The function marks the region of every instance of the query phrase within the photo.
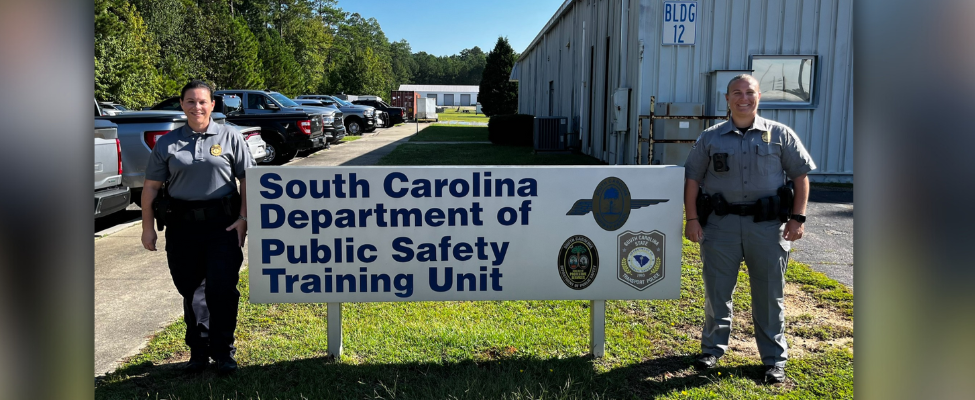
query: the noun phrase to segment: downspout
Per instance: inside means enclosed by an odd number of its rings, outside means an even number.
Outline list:
[[[619,57],[619,72],[620,80],[619,88],[628,88],[627,66],[628,44],[628,18],[629,0],[620,0],[621,5],[620,12],[620,34]],[[616,131],[616,151],[614,165],[618,165],[624,162],[626,158],[622,155],[624,140],[628,131]],[[623,118],[629,119],[630,110],[628,105],[627,113]],[[629,125],[627,120],[627,126]]]
[[[589,154],[589,149],[586,145],[587,141],[584,139],[584,135],[590,135],[591,133],[583,131],[588,117],[585,113],[585,101],[589,83],[585,81],[587,64],[585,55],[587,50],[586,41],[586,21],[582,20],[582,44],[580,48],[581,60],[580,58],[581,74],[580,79],[581,85],[579,107],[579,114],[580,118],[579,129],[579,146],[583,154]]]

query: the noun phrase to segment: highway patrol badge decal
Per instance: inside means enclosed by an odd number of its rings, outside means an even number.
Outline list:
[[[615,177],[607,177],[598,184],[591,199],[581,199],[576,201],[566,215],[583,215],[593,212],[595,221],[599,227],[607,231],[614,231],[620,229],[626,222],[632,209],[637,209],[668,201],[668,199],[631,199],[630,191],[622,179]]]
[[[661,281],[665,276],[664,262],[665,234],[655,230],[651,232],[636,232],[626,231],[618,236],[618,258],[620,262],[618,270],[618,279],[630,286],[641,291]]]
[[[210,151],[211,155],[216,156],[220,156],[222,153],[222,148],[219,144],[215,144],[211,146]]]
[[[581,235],[574,235],[567,239],[563,244],[560,249],[558,257],[558,268],[559,274],[564,283],[570,288],[577,290],[582,290],[589,286],[594,280],[598,272],[599,260],[597,249],[594,244],[588,237]]]

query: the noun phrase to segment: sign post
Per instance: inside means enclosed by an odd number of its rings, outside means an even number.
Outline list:
[[[327,352],[338,360],[340,359],[343,352],[342,315],[342,302],[328,302],[326,307],[327,315]]]
[[[327,303],[328,354],[342,356],[342,302],[456,301],[485,300],[590,300],[590,352],[600,358],[605,352],[605,301],[616,299],[676,299],[680,292],[683,167],[670,166],[551,167],[257,167],[249,171],[248,214],[254,217],[249,239],[250,301],[257,303]]]

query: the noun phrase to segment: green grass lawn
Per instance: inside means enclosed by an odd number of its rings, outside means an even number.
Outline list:
[[[341,142],[349,142],[357,140],[362,138],[364,136],[358,135],[345,135],[341,140]]]
[[[238,359],[242,368],[234,377],[217,377],[212,371],[192,377],[181,374],[177,368],[190,356],[181,338],[184,327],[181,319],[152,338],[145,349],[95,385],[96,399],[227,399],[551,399],[721,399],[725,398],[760,399],[776,396],[795,399],[853,398],[853,294],[848,288],[803,265],[791,261],[786,278],[794,293],[787,297],[787,336],[793,349],[787,372],[789,383],[769,387],[760,382],[764,370],[755,352],[750,317],[749,279],[743,268],[734,300],[736,314],[732,337],[745,344],[746,350],[727,353],[717,368],[699,373],[689,366],[698,349],[704,302],[699,245],[683,240],[681,297],[674,300],[606,302],[606,357],[595,359],[588,355],[588,301],[532,301],[344,303],[344,354],[340,361],[327,357],[326,305],[322,304],[249,304],[247,271],[242,273],[239,288],[242,295],[237,333]],[[404,144],[379,162],[383,165],[536,165],[599,164],[595,159],[576,155],[531,155],[531,148],[468,144],[458,145]]]
[[[473,107],[460,107],[463,109],[468,109],[471,111],[467,113],[456,111],[457,107],[447,107],[444,112],[438,113],[438,119],[441,121],[455,121],[478,122],[488,123],[489,118],[483,114],[474,114]]]
[[[410,142],[457,142],[480,141],[488,141],[488,132],[486,127],[451,127],[439,125],[434,125],[425,128],[415,135],[410,138]]]

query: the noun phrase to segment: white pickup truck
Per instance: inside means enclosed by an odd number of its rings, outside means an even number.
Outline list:
[[[117,134],[117,126],[109,121],[95,119],[94,124],[94,217],[99,218],[124,209],[129,205],[131,193],[128,187],[122,186],[122,158],[121,146]]]

